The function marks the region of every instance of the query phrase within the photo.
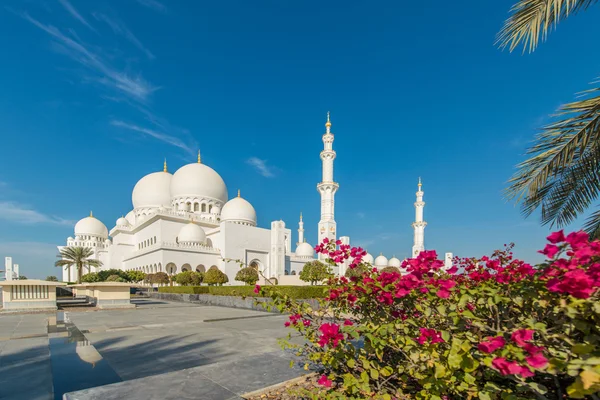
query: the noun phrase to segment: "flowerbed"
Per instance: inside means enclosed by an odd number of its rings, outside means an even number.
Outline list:
[[[255,288],[261,295],[272,297],[270,305],[290,314],[286,325],[306,339],[304,346],[285,341],[283,346],[295,349],[304,360],[322,370],[319,382],[320,388],[312,390],[309,397],[323,399],[351,398],[404,399],[526,399],[599,398],[600,384],[600,241],[590,241],[584,232],[574,232],[565,237],[561,230],[548,237],[549,243],[542,252],[548,257],[548,261],[535,267],[512,257],[511,246],[488,257],[455,260],[452,269],[444,270],[434,251],[423,251],[417,258],[406,260],[401,267],[406,273],[381,272],[369,266],[367,272],[349,279],[344,277],[330,279],[328,294],[316,312],[309,304],[295,301],[276,287]],[[350,260],[350,268],[365,267],[362,261],[365,251],[336,243],[324,242],[315,249],[329,256],[332,264]]]
[[[255,286],[244,286],[167,286],[158,288],[159,293],[195,294],[208,294],[222,296],[231,296],[258,297],[259,295],[255,290]],[[277,286],[278,291],[294,299],[301,299],[324,298],[327,294],[325,286]]]

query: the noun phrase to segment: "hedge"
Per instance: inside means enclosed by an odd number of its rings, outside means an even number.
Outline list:
[[[208,294],[222,296],[234,296],[255,297],[259,296],[254,292],[255,286],[244,286],[173,286],[159,287],[158,291],[162,293],[195,294]],[[326,286],[277,286],[277,291],[296,299],[324,298]]]

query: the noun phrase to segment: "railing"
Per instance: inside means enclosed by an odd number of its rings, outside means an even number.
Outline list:
[[[19,285],[17,286],[11,286],[11,300],[20,300],[43,299],[49,299],[49,286],[43,285]],[[50,289],[55,290],[54,285]]]

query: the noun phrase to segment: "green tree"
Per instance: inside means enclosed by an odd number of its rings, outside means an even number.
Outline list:
[[[249,285],[254,285],[259,280],[259,276],[258,273],[256,269],[251,267],[244,267],[238,271],[235,277],[235,280],[243,282]]]
[[[599,169],[600,143],[600,86],[586,91],[581,99],[564,105],[558,110],[555,121],[542,128],[533,145],[527,150],[528,158],[517,166],[518,170],[509,181],[509,187],[504,191],[507,198],[521,204],[523,214],[529,217],[536,209],[541,209],[541,223],[561,227],[570,223],[587,210],[598,197],[600,193],[600,173]],[[510,15],[498,36],[497,42],[501,48],[508,48],[511,52],[522,45],[524,51],[533,52],[537,47],[557,25],[559,21],[585,10],[598,1],[595,0],[520,0],[512,7]],[[586,222],[585,229],[595,237],[600,237],[600,210],[591,213]]]
[[[127,281],[137,283],[145,280],[147,274],[141,271],[129,270],[130,271],[126,271]]]
[[[170,283],[170,279],[168,274],[164,272],[158,272],[152,275],[152,279],[150,283],[153,283],[161,285],[165,285]]]
[[[27,277],[23,275],[19,275],[18,279],[21,280],[25,280],[29,279]]]
[[[54,282],[58,282],[58,280],[56,276],[47,276],[45,280],[48,281]]]
[[[222,285],[228,282],[228,278],[226,274],[219,270],[216,266],[212,266],[205,274],[204,278],[204,282],[211,286],[218,285]]]
[[[89,283],[100,282],[100,277],[98,273],[90,273],[83,275],[81,278],[81,282],[85,283]]]
[[[202,284],[202,276],[200,273],[193,271],[184,271],[174,276],[174,281],[180,285],[184,286],[188,286],[192,285],[196,286]]]
[[[126,280],[120,276],[115,274],[116,275],[111,275],[105,280],[108,282],[125,282]]]
[[[303,268],[299,273],[299,277],[302,281],[309,282],[313,285],[317,284],[330,277],[332,274],[330,267],[323,263],[317,260],[306,263]]]
[[[60,250],[59,260],[54,263],[56,267],[70,268],[72,265],[77,269],[77,283],[81,283],[82,271],[85,266],[98,268],[104,264],[99,260],[90,258],[95,254],[91,248],[83,247],[66,247]]]
[[[381,269],[381,272],[394,273],[394,272],[398,273],[400,272],[399,268],[392,266],[388,266]]]

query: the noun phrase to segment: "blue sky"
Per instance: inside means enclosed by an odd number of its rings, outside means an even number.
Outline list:
[[[57,246],[71,236],[74,222],[93,211],[110,229],[118,217],[131,209],[131,190],[141,176],[161,169],[166,156],[171,171],[193,160],[199,147],[204,161],[222,175],[232,197],[239,189],[257,210],[260,226],[269,227],[272,220],[281,219],[295,232],[299,213],[303,211],[308,242],[315,244],[319,214],[320,153],[326,112],[331,111],[337,156],[334,177],[341,185],[335,202],[338,233],[350,236],[353,244],[365,246],[373,254],[408,256],[412,243],[413,205],[418,177],[422,175],[425,193],[426,247],[463,256],[481,256],[510,241],[517,242],[516,255],[535,262],[548,230],[534,217],[523,219],[518,208],[502,199],[501,192],[537,129],[559,105],[572,100],[597,76],[600,56],[589,52],[589,39],[600,35],[599,7],[564,22],[532,56],[499,51],[492,43],[513,1],[418,2],[268,1],[98,0],[8,0],[0,11],[0,127],[2,158],[0,173],[0,257],[12,255],[26,276],[37,277],[60,273],[53,266]]]

